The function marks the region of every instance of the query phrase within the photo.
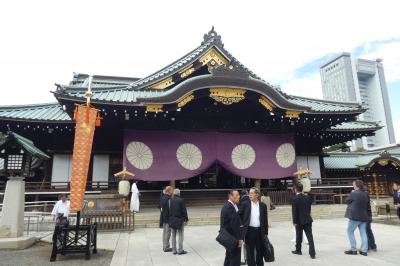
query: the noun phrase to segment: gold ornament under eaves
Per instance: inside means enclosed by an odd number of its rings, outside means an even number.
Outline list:
[[[149,112],[155,112],[155,113],[159,112],[163,112],[163,105],[161,104],[150,104],[146,105],[146,111]]]
[[[191,94],[187,96],[182,99],[183,100],[178,101],[178,108],[180,108],[184,106],[188,103],[194,99],[194,95],[192,94]]]
[[[230,105],[234,103],[237,103],[245,99],[244,95],[246,91],[245,89],[237,88],[211,88],[210,91],[210,97],[214,99],[217,102],[219,102],[226,105]]]
[[[260,104],[265,107],[265,108],[271,112],[272,112],[275,107],[275,105],[267,98],[263,96],[261,96],[259,100]]]
[[[170,86],[174,84],[172,77],[169,77],[151,86],[152,89],[165,89],[165,88]]]
[[[291,110],[287,110],[285,114],[286,117],[291,118],[299,118],[299,115],[303,112],[299,111]]]
[[[226,65],[228,62],[220,53],[213,48],[210,50],[198,60],[204,65],[208,64],[210,61],[213,66],[217,64],[220,65]]]

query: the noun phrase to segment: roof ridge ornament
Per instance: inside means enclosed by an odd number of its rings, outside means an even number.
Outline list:
[[[217,76],[233,75],[242,77],[249,78],[250,76],[249,70],[239,63],[239,61],[234,58],[233,57],[229,64],[225,65],[220,65],[214,68],[210,68],[212,75]]]
[[[214,30],[214,26],[212,26],[211,30],[206,34],[204,34],[203,38],[203,42],[200,44],[203,45],[207,43],[207,42],[211,42],[216,45],[218,45],[222,47],[225,45],[222,43],[221,36]]]

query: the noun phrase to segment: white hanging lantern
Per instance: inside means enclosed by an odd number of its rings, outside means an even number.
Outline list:
[[[129,181],[125,180],[120,180],[122,181],[119,181],[118,189],[118,193],[121,195],[125,196],[125,197],[129,195],[130,189],[130,185]]]

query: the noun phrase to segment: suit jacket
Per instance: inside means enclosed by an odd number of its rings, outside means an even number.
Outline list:
[[[220,221],[220,227],[224,229],[228,232],[238,240],[243,240],[243,237],[241,233],[241,221],[238,213],[235,209],[233,205],[229,201],[224,204],[224,205],[221,210]]]
[[[313,201],[311,197],[302,193],[299,194],[294,196],[292,200],[292,214],[293,224],[297,224],[302,225],[309,224],[313,222],[313,220],[311,216],[311,207],[312,201]]]
[[[185,222],[189,221],[188,220],[187,208],[183,199],[177,196],[174,196],[174,197],[170,199],[170,205],[169,212],[169,216],[173,216],[179,218],[180,218]]]
[[[169,196],[164,194],[161,198],[160,202],[161,210],[160,221],[160,225],[167,223],[169,223],[169,202],[170,198]]]
[[[243,223],[243,217],[245,210],[246,204],[250,202],[250,199],[248,195],[244,195],[240,200],[240,201],[239,205],[238,203],[239,215],[242,221],[242,225]]]
[[[365,191],[361,190],[357,190],[350,193],[349,197],[347,198],[346,202],[348,205],[346,211],[345,217],[355,221],[366,222],[369,220],[368,215],[368,206],[369,202],[368,195]]]
[[[266,204],[260,201],[259,201],[260,221],[261,234],[263,235],[268,234],[268,213]],[[251,201],[250,201],[245,204],[243,216],[242,223],[245,228],[245,230],[244,235],[246,232],[246,228],[250,225],[251,209]]]
[[[400,202],[400,197],[398,193],[398,191],[395,191],[393,196],[394,204],[399,204]],[[400,219],[400,208],[397,208],[397,214]]]

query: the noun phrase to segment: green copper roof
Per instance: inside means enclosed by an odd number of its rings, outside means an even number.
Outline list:
[[[138,91],[132,90],[125,87],[117,86],[111,87],[93,88],[93,93],[92,100],[97,101],[105,102],[126,103],[137,104],[137,99],[146,99],[155,98],[166,95],[171,91],[156,91],[152,90]],[[319,100],[293,96],[289,98],[284,95],[288,101],[311,109],[311,111],[321,113],[340,112],[338,113],[357,112],[362,113],[363,111],[362,107],[357,103],[342,103]],[[68,86],[61,86],[64,90],[63,94],[69,97],[80,99],[81,101],[85,101],[86,88],[80,88]]]
[[[0,120],[19,120],[37,122],[44,122],[42,121],[51,122],[56,122],[60,123],[65,122],[70,122],[72,121],[68,114],[63,111],[59,103],[49,103],[47,104],[36,104],[28,105],[6,106],[0,107]]]
[[[9,131],[1,140],[0,138],[0,148],[5,145],[9,142],[13,140],[17,142],[24,150],[33,156],[38,158],[41,159],[50,159],[50,156],[49,156],[45,153],[36,147],[32,141],[14,132]]]
[[[323,157],[325,169],[357,169],[361,166],[369,164],[373,159],[380,157],[380,152],[361,152],[355,153],[357,152],[343,153],[334,153],[327,157]],[[400,154],[392,153],[391,156],[400,160]]]
[[[363,110],[361,106],[357,103],[353,102],[338,102],[316,99],[306,98],[297,96],[293,96],[285,95],[288,100],[293,103],[309,107],[314,111],[317,112],[347,112],[358,111]]]
[[[374,122],[356,121],[352,121],[354,122],[345,122],[338,125],[334,126],[330,129],[327,130],[331,131],[365,131],[376,130],[381,128],[383,127]]]

